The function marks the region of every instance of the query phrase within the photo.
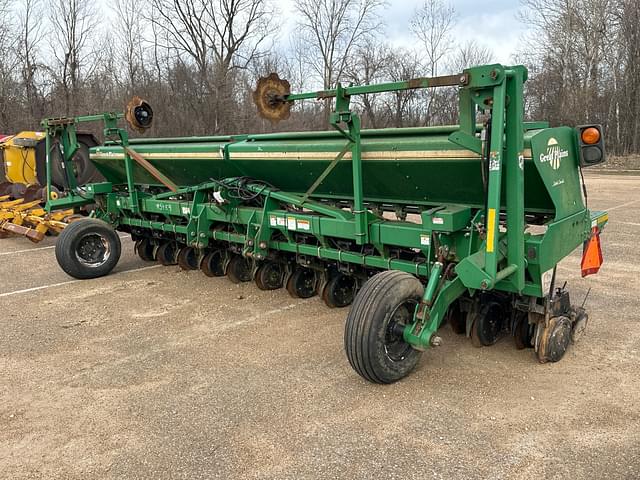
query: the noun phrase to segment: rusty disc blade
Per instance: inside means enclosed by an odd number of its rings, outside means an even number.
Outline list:
[[[290,92],[290,85],[288,81],[284,79],[280,79],[276,73],[272,73],[266,77],[261,77],[257,83],[256,89],[253,93],[253,99],[260,116],[274,123],[286,119],[290,116],[290,110],[292,102],[284,99]]]

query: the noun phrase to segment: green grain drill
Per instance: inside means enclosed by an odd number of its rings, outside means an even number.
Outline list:
[[[519,348],[533,348],[540,362],[558,361],[587,326],[585,309],[571,305],[569,294],[556,277],[556,265],[579,246],[583,246],[582,275],[596,272],[602,262],[598,235],[607,221],[607,213],[588,211],[581,169],[606,159],[599,125],[550,128],[546,122],[523,122],[523,87],[528,71],[522,66],[489,65],[471,68],[458,75],[376,85],[339,87],[330,91],[290,94],[289,85],[274,74],[260,80],[253,96],[261,115],[275,122],[288,116],[293,101],[305,99],[334,99],[329,121],[331,131],[131,140],[119,123],[124,116],[132,127],[143,132],[151,125],[153,111],[145,101],[135,98],[124,113],[44,120],[48,152],[60,151],[48,159],[49,186],[52,161],[62,161],[68,173],[67,196],[49,199],[48,209],[94,206],[92,218],[71,223],[58,238],[55,255],[62,269],[75,278],[95,278],[108,274],[120,259],[120,242],[116,230],[131,234],[140,258],[190,270],[200,269],[208,276],[227,276],[233,283],[254,280],[259,289],[286,288],[291,295],[302,299],[318,294],[330,308],[352,305],[345,326],[344,347],[351,366],[367,381],[390,384],[411,372],[423,351],[442,342],[436,331],[448,320],[455,332],[469,336],[476,346],[490,345],[508,331]],[[350,108],[350,98],[357,95],[442,86],[457,87],[459,95],[459,126],[361,130],[359,115]],[[91,160],[107,181],[79,187],[75,182],[70,162],[78,146],[76,125],[90,121],[104,122],[105,143],[91,149]]]

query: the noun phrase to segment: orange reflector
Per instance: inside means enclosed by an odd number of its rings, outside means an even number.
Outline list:
[[[581,134],[582,141],[586,144],[592,145],[597,143],[600,139],[600,131],[594,127],[590,127],[583,130]]]
[[[582,277],[597,273],[603,263],[603,259],[599,235],[599,229],[597,226],[592,228],[592,234],[589,240],[584,243],[583,250],[583,254],[581,264],[581,269]]]

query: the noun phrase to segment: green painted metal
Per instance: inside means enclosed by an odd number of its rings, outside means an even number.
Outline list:
[[[145,236],[196,247],[202,254],[222,246],[257,262],[268,259],[319,268],[325,263],[353,268],[365,277],[371,270],[396,269],[416,275],[427,284],[413,323],[404,330],[404,339],[418,349],[428,348],[451,303],[464,293],[494,289],[530,297],[545,298],[542,276],[591,235],[591,226],[606,224],[606,212],[590,213],[583,203],[579,169],[580,154],[576,131],[567,127],[550,128],[545,122],[523,122],[523,86],[528,74],[523,66],[490,65],[472,68],[450,77],[351,87],[289,95],[281,101],[335,97],[335,105],[328,122],[333,131],[131,140],[124,129],[116,127],[120,114],[45,120],[48,150],[60,144],[64,162],[69,162],[75,147],[75,126],[86,121],[104,121],[106,143],[91,150],[91,159],[107,181],[81,189],[70,182],[69,196],[48,202],[48,209],[97,203],[94,215],[139,238]],[[359,115],[349,107],[352,95],[456,84],[459,90],[460,125],[420,128],[361,130]],[[485,124],[476,123],[480,109],[491,116]],[[132,160],[132,155],[141,155],[154,169]],[[540,226],[539,234],[524,231],[528,224]],[[170,191],[161,183],[177,185],[177,191]],[[400,217],[395,221],[388,217],[393,211]]]

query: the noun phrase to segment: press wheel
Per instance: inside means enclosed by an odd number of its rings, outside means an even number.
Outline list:
[[[200,264],[201,269],[204,274],[209,277],[221,277],[225,275],[225,254],[223,250],[213,250],[204,256]]]
[[[250,281],[251,279],[251,265],[247,259],[239,255],[234,255],[229,262],[227,269],[227,276],[230,281],[237,284]]]
[[[472,342],[476,347],[485,346],[490,346],[496,343],[503,328],[503,321],[504,313],[502,305],[495,301],[488,301],[482,304],[472,326],[471,333]]]
[[[142,260],[147,261],[153,261],[156,259],[155,255],[156,247],[149,238],[144,238],[136,242],[135,249],[138,255]]]
[[[339,308],[348,306],[353,302],[357,289],[357,279],[351,275],[339,274],[332,277],[325,286],[322,293],[322,297],[326,305],[332,308]]]
[[[528,319],[528,314],[525,312],[521,312],[516,320],[514,329],[513,333],[515,344],[517,349],[522,350],[520,349],[531,348],[533,345],[533,334],[534,330],[533,326],[529,324]]]
[[[196,270],[198,267],[198,252],[195,248],[191,247],[184,247],[179,250],[177,257],[177,262],[182,270]]]
[[[176,242],[171,241],[167,241],[160,245],[157,250],[156,254],[156,258],[158,262],[162,265],[166,266],[175,265],[177,261],[178,246]]]
[[[459,300],[455,300],[449,307],[446,313],[446,319],[450,325],[454,333],[461,335],[466,333],[466,316],[465,312],[462,312]]]
[[[282,264],[277,262],[268,261],[261,264],[258,268],[255,275],[255,282],[260,290],[275,290],[281,288],[283,285],[285,271]]]
[[[291,296],[295,298],[309,298],[317,294],[317,274],[315,270],[298,266],[288,279],[286,287]]]

